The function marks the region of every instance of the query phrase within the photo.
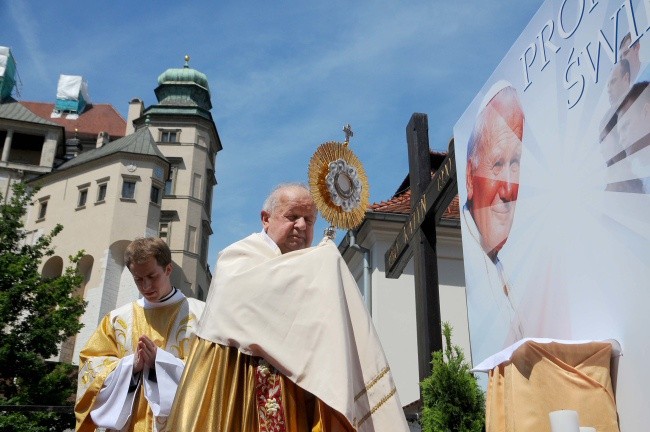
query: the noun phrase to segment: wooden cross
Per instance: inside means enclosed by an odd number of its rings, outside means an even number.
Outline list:
[[[432,178],[428,134],[428,122],[426,114],[413,113],[406,130],[409,162],[409,177],[411,192],[411,213],[392,246],[387,251],[385,256],[386,278],[398,278],[411,257],[414,256],[418,359],[420,382],[431,374],[431,353],[442,348],[442,342],[436,244],[436,224],[458,192],[456,174],[453,140],[450,142],[448,154]]]

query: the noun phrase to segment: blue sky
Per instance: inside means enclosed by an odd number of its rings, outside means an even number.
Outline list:
[[[10,0],[0,3],[0,45],[10,47],[17,61],[20,84],[18,100],[54,102],[59,74],[82,75],[87,81],[92,102],[112,104],[125,118],[129,100],[139,96],[147,106],[156,103],[154,92],[159,74],[168,68],[182,67],[185,53],[191,56],[190,66],[207,74],[212,95],[213,113],[224,149],[218,154],[209,261],[212,267],[218,251],[238,239],[260,229],[259,210],[272,185],[286,181],[306,181],[310,157],[322,142],[343,140],[342,126],[350,122],[355,133],[350,145],[365,167],[370,185],[370,201],[377,202],[390,198],[408,171],[405,127],[414,111],[428,114],[430,143],[433,150],[445,150],[454,125],[540,6],[542,0],[390,1],[282,1],[94,2]],[[319,218],[315,238],[319,238],[326,224]]]

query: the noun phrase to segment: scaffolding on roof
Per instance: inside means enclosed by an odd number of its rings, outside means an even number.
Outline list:
[[[15,79],[16,71],[16,64],[9,48],[8,47],[0,46],[0,102],[4,101],[11,96],[13,90],[16,83]]]
[[[81,76],[67,75],[61,74],[58,81],[56,102],[54,108],[55,112],[67,112],[81,114],[87,105],[91,103],[88,93],[88,86],[86,80]]]

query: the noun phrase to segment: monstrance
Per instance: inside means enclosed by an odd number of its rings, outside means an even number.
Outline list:
[[[349,147],[350,137],[354,135],[349,124],[343,128],[346,137],[344,142],[329,141],[320,145],[310,160],[309,169],[309,183],[311,194],[318,209],[331,226],[326,232],[332,239],[336,228],[345,229],[354,229],[362,222],[369,202],[369,189],[367,177],[364,168],[359,160]]]

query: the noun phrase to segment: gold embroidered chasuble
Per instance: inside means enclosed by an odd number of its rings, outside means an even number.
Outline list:
[[[314,247],[284,254],[269,247],[263,233],[257,233],[233,244],[220,253],[205,310],[169,417],[169,428],[174,431],[239,432],[331,432],[348,431],[405,432],[408,428],[386,358],[355,281],[334,244],[329,239]]]
[[[123,361],[129,366],[128,372],[119,371],[123,374],[130,373],[139,337],[146,334],[159,348],[156,357],[156,375],[162,388],[153,387],[154,396],[145,395],[145,380],[149,379],[151,371],[145,370],[142,374],[132,397],[132,407],[125,408],[130,415],[121,431],[160,432],[164,430],[175,387],[173,377],[175,368],[181,367],[186,360],[191,346],[190,339],[194,336],[197,324],[203,310],[204,302],[186,298],[178,291],[169,301],[162,304],[150,303],[143,299],[123,306],[106,315],[80,354],[80,365],[75,413],[77,422],[76,430],[80,432],[94,431],[97,427],[90,413],[97,409],[99,395],[107,380],[116,370]],[[155,416],[149,399],[165,399],[155,402],[160,415]],[[128,396],[124,404],[129,404]]]

